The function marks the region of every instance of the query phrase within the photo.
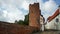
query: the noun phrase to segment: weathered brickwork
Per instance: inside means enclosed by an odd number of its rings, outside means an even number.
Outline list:
[[[31,34],[34,30],[35,28],[29,26],[25,26],[16,24],[12,24],[4,22],[0,22],[0,34]]]
[[[30,4],[29,7],[29,26],[36,27],[40,29],[40,20],[39,22],[40,18],[40,14],[39,3],[33,3],[35,4]]]

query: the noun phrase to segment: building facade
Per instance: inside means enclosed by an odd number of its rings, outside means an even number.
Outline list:
[[[41,30],[44,31],[44,24],[45,20],[43,16],[44,15],[40,15],[40,18]]]
[[[48,17],[47,21],[49,22],[45,25],[46,29],[51,29],[60,30],[60,6],[52,16]]]

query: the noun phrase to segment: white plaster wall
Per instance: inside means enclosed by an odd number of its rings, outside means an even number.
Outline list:
[[[40,24],[43,24],[43,18],[44,17],[40,16]]]
[[[57,24],[58,30],[60,30],[60,14],[59,15],[52,20],[53,21],[48,22],[45,26],[46,29],[56,29],[56,28],[55,24]],[[56,18],[58,18],[59,20],[58,24],[56,22]]]
[[[40,16],[40,22],[41,26],[40,30],[44,31],[44,27],[43,18],[44,17]]]

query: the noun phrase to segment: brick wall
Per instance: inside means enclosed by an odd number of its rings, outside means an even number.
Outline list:
[[[40,20],[39,22],[40,18],[40,14],[39,3],[33,3],[35,4],[30,4],[29,7],[29,26],[38,27],[36,28],[40,29]]]
[[[0,22],[0,34],[31,34],[33,32],[35,28],[29,26],[25,26],[16,24],[5,23],[7,22],[3,23],[5,22]]]

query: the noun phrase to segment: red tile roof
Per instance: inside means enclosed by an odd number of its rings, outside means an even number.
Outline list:
[[[49,21],[48,22],[52,21],[56,16],[60,14],[59,9],[57,9],[57,10],[52,16],[48,17],[47,21],[48,19]]]

